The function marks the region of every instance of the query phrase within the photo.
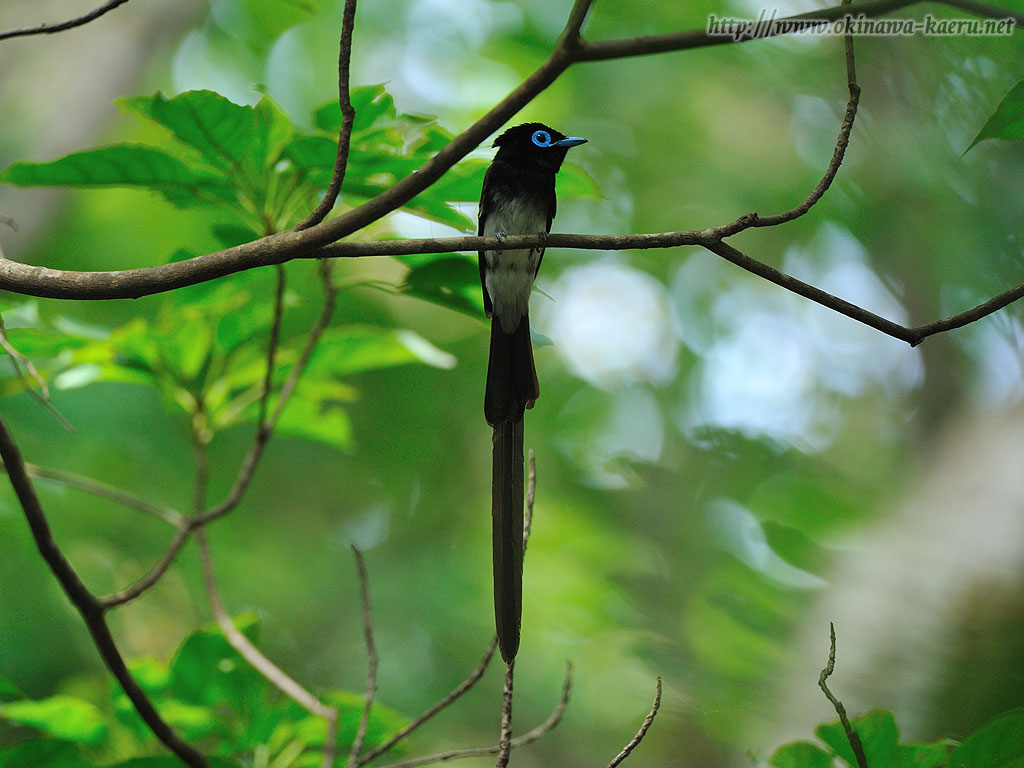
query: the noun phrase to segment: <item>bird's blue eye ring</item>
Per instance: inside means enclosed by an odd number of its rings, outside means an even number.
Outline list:
[[[551,143],[551,136],[547,131],[541,130],[537,130],[532,134],[531,139],[534,144],[539,147],[548,147]]]

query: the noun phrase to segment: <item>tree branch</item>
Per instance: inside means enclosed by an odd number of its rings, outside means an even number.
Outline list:
[[[584,42],[578,50],[578,61],[582,62],[607,60],[695,49],[705,47],[738,43],[786,34],[785,29],[796,22],[831,22],[848,15],[854,16],[875,17],[925,2],[930,2],[955,8],[978,16],[996,19],[1013,18],[1018,27],[1024,26],[1024,14],[1001,7],[974,2],[970,0],[875,0],[871,2],[863,2],[820,9],[777,19],[776,27],[760,29],[756,35],[742,35],[737,39],[727,35],[711,35],[705,28],[674,33],[595,42]]]
[[[0,453],[10,481],[21,506],[40,554],[81,616],[105,665],[118,682],[147,726],[167,748],[174,752],[190,768],[206,768],[206,760],[198,751],[179,737],[161,717],[145,693],[128,670],[105,621],[103,606],[82,582],[54,538],[18,447],[3,421],[0,418]]]
[[[43,34],[53,34],[84,25],[104,15],[110,11],[128,2],[128,0],[110,0],[88,13],[70,20],[62,22],[53,22],[41,24],[37,26],[21,28],[0,32],[0,41],[11,38]]]

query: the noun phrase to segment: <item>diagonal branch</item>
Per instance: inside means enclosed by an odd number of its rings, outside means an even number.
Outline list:
[[[310,693],[263,654],[252,643],[235,625],[225,608],[217,583],[210,551],[203,528],[196,528],[194,535],[199,551],[204,579],[213,616],[228,642],[236,652],[269,682],[313,715],[324,718],[328,725],[328,731],[322,768],[330,768],[334,762],[338,715],[336,708],[326,705]]]
[[[358,765],[362,766],[390,750],[393,746],[453,703],[474,685],[482,676],[492,658],[497,646],[497,637],[493,636],[480,662],[467,678],[436,704],[419,716],[387,741],[360,758]]]
[[[9,479],[18,499],[40,553],[67,596],[78,610],[105,665],[118,682],[149,729],[187,765],[193,768],[206,768],[206,760],[194,747],[182,740],[161,717],[148,697],[130,673],[118,649],[105,620],[103,607],[80,579],[54,538],[18,447],[4,423],[0,419],[0,453]]]
[[[64,31],[87,24],[114,9],[128,2],[128,0],[107,0],[109,1],[86,14],[63,22],[53,22],[41,24],[37,26],[14,29],[0,33],[0,41],[11,38],[43,34],[50,34]]]
[[[329,186],[324,196],[316,208],[308,217],[295,227],[296,230],[303,230],[320,223],[334,207],[343,184],[347,167],[351,136],[354,124],[355,114],[350,95],[350,64],[356,0],[346,0],[343,13],[342,28],[339,45],[338,81],[339,85],[339,104],[342,116],[342,123],[339,135],[335,164]]]
[[[559,724],[567,706],[571,692],[573,673],[572,665],[568,662],[566,675],[559,701],[552,713],[544,722],[525,734],[511,739],[510,746],[515,749],[537,740],[551,731]],[[383,766],[381,768],[410,768],[431,763],[471,757],[476,757],[499,754],[500,748],[498,744],[485,747],[454,749],[430,755],[408,759]]]

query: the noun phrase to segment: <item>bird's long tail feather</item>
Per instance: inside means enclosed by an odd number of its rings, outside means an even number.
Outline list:
[[[502,422],[522,420],[525,409],[533,407],[534,402],[539,396],[539,385],[534,362],[530,331],[529,317],[526,313],[521,319],[517,328],[510,334],[504,332],[497,316],[492,321],[489,358],[484,403],[485,417],[490,425],[496,426]]]
[[[513,660],[519,648],[522,600],[523,533],[524,517],[524,478],[523,423],[522,419],[514,421],[505,421],[495,425],[493,436],[492,512],[494,601],[496,626],[500,652],[506,663]]]

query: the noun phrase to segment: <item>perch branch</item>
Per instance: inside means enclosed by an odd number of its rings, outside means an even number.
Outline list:
[[[103,606],[82,582],[56,542],[26,468],[21,452],[5,424],[0,419],[0,453],[9,478],[41,555],[69,599],[78,610],[105,665],[118,682],[147,726],[161,742],[191,768],[206,768],[206,760],[195,748],[181,739],[162,718],[126,666],[105,620]]]
[[[730,42],[731,38],[708,39],[704,30],[664,36],[592,43],[583,41],[577,33],[590,3],[577,1],[562,34],[548,59],[483,117],[452,140],[417,171],[370,200],[340,216],[305,229],[274,234],[246,244],[170,264],[130,270],[78,273],[22,264],[0,258],[0,289],[36,296],[71,299],[135,298],[218,278],[240,271],[280,263],[299,257],[323,257],[316,250],[349,235],[406,203],[433,183],[548,86],[574,62],[628,57]],[[823,18],[836,18],[847,12],[873,16],[912,4],[920,0],[886,0],[879,2],[837,7],[813,12]],[[1000,18],[1012,16],[1024,25],[1024,15],[963,0],[943,0],[945,4],[979,14]],[[478,243],[464,240],[463,250],[478,250]],[[636,240],[627,247],[666,247],[645,246]],[[560,247],[592,247],[564,243]],[[384,250],[388,253],[409,252]],[[804,18],[798,15],[787,20]]]

